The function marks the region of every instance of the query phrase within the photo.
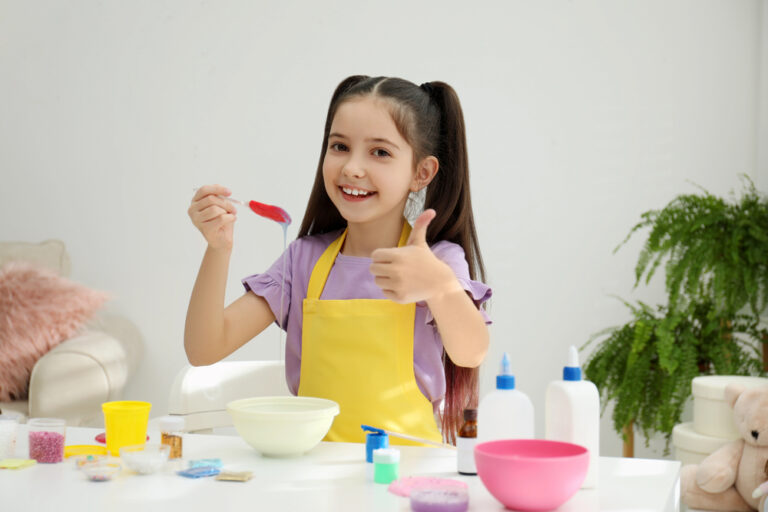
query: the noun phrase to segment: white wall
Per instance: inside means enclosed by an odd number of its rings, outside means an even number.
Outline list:
[[[135,320],[145,337],[146,357],[127,395],[154,402],[153,415],[164,413],[172,377],[185,362],[182,339],[186,305],[205,243],[185,214],[194,187],[211,181],[225,184],[242,197],[280,204],[300,220],[319,156],[325,112],[334,87],[349,74],[401,76],[417,83],[440,79],[453,85],[461,98],[466,119],[476,215],[483,253],[494,291],[492,347],[482,374],[482,393],[489,391],[502,351],[510,352],[519,385],[537,405],[537,427],[541,433],[544,390],[548,381],[559,377],[568,344],[581,345],[593,332],[628,320],[626,310],[612,295],[662,302],[662,281],[633,292],[633,267],[643,238],[638,236],[614,256],[612,252],[645,210],[660,207],[677,194],[695,192],[693,181],[720,195],[740,188],[738,173],[767,179],[765,145],[758,146],[758,128],[765,139],[765,105],[758,116],[760,90],[765,101],[765,58],[765,1],[596,1],[388,2],[328,1],[324,2],[186,1],[0,1],[0,238],[34,241],[55,237],[66,241],[73,260],[72,278],[116,295],[108,307]],[[240,277],[264,270],[282,251],[280,228],[245,214],[239,221],[227,300],[241,295]],[[272,328],[231,357],[247,359],[279,356],[279,333]],[[620,454],[620,441],[604,418],[603,454]],[[657,451],[640,448],[638,454],[654,456]]]

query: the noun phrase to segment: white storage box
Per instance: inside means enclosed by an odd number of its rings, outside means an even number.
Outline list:
[[[675,447],[675,459],[681,461],[682,465],[693,464],[698,464],[702,461],[709,455],[724,445],[732,441],[729,439],[704,435],[696,432],[692,422],[687,422],[676,425],[673,430],[672,438],[672,442]]]
[[[741,437],[733,421],[732,409],[725,401],[724,393],[726,386],[732,383],[738,383],[746,388],[759,387],[768,387],[768,379],[759,377],[739,376],[719,376],[700,376],[692,379],[693,409],[693,426],[696,433],[728,440],[733,440]]]

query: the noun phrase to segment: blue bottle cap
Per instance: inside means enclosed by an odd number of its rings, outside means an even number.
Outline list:
[[[567,367],[567,366],[563,368],[563,380],[568,381],[578,381],[582,380],[581,373],[581,369],[578,367]]]
[[[385,449],[389,447],[388,434],[380,429],[378,429],[364,425],[362,425],[363,430],[367,432],[366,439],[366,462],[373,463],[373,451],[379,449]]]
[[[568,381],[578,381],[582,380],[581,370],[579,362],[578,352],[575,346],[570,346],[569,351],[569,359],[567,365],[563,369],[563,380]]]
[[[496,378],[496,389],[515,389],[515,377],[511,373],[509,357],[507,353],[505,352],[502,359],[499,373]]]

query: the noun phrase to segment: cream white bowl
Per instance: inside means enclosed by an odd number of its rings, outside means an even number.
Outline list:
[[[275,457],[295,456],[303,454],[315,447],[326,435],[340,409],[337,403],[331,400],[309,397],[281,396],[279,397],[259,397],[236,400],[227,404],[226,408],[239,435],[249,444],[263,455]]]

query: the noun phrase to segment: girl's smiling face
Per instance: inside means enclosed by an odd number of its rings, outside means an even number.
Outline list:
[[[413,152],[411,147],[400,134],[383,101],[368,97],[347,100],[338,107],[331,125],[323,166],[324,186],[331,200],[348,223],[363,223],[387,219],[400,221],[410,191],[415,191],[425,186],[417,180],[413,164]]]

